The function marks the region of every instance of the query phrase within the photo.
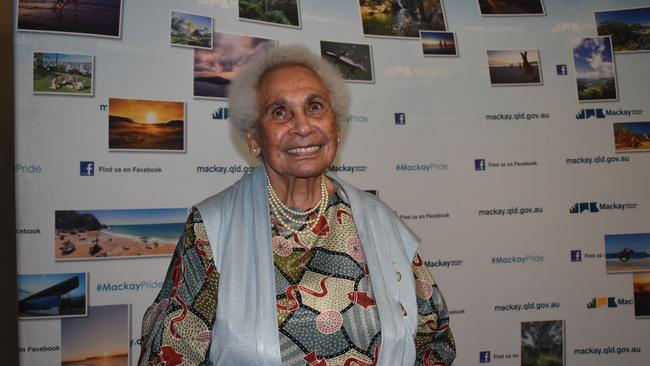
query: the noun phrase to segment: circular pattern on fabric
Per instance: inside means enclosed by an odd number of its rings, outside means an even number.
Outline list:
[[[417,296],[424,300],[428,299],[432,296],[433,292],[433,290],[432,285],[427,282],[420,279],[419,279],[415,281],[416,290]]]
[[[272,249],[275,254],[281,257],[286,257],[292,254],[292,246],[287,239],[281,236],[274,236],[272,239]]]
[[[360,263],[365,261],[365,254],[362,247],[359,239],[355,236],[350,238],[347,242],[347,246],[348,254],[356,261]]]
[[[343,323],[343,319],[341,313],[335,310],[328,310],[320,313],[316,319],[316,324],[318,331],[324,334],[331,334],[339,330]]]

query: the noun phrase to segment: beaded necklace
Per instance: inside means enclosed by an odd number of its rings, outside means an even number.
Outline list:
[[[311,232],[311,229],[315,226],[321,214],[326,210],[329,199],[329,196],[325,181],[324,175],[321,176],[321,197],[314,207],[305,211],[294,210],[287,206],[280,200],[272,186],[268,173],[266,176],[270,207],[279,223],[284,227],[296,235],[307,229]],[[314,213],[319,213],[307,220],[300,220],[294,217],[310,216]],[[303,226],[302,228],[296,229],[291,225],[286,223],[287,222]]]

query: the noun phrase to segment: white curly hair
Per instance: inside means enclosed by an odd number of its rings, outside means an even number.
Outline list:
[[[347,85],[335,67],[303,46],[293,45],[289,46],[274,47],[255,56],[249,60],[236,77],[231,82],[228,95],[230,121],[241,130],[255,134],[259,108],[258,103],[258,87],[262,78],[273,70],[286,66],[302,66],[308,68],[318,76],[328,90],[332,108],[339,124],[347,119],[350,106],[350,93]]]

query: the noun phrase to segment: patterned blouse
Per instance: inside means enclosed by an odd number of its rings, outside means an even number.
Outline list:
[[[305,230],[296,235],[285,228],[271,215],[272,245],[276,288],[278,331],[283,366],[366,366],[375,365],[381,348],[380,320],[374,299],[370,276],[349,205],[343,191],[339,187],[330,199],[325,213],[310,231]],[[184,236],[174,255],[161,292],[145,314],[142,329],[142,347],[139,365],[151,365],[209,365],[211,334],[216,312],[219,276],[215,269],[210,247],[200,213],[197,209],[193,209],[186,224]],[[416,365],[450,365],[455,356],[455,342],[448,326],[448,318],[446,306],[435,282],[420,257],[416,254],[412,267],[416,285],[419,325],[415,340],[417,351]],[[181,326],[181,322],[191,322],[195,324]]]

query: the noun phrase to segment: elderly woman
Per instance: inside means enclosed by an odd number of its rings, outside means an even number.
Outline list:
[[[170,266],[161,292],[143,317],[141,365],[275,365],[345,366],[450,365],[455,356],[455,344],[449,328],[446,305],[436,284],[416,252],[419,240],[386,205],[373,195],[364,192],[325,172],[335,158],[341,135],[339,123],[346,118],[350,101],[346,85],[333,67],[303,47],[273,48],[251,60],[232,83],[229,96],[232,122],[243,131],[251,155],[260,158],[263,164],[224,191],[200,203],[193,208]]]

